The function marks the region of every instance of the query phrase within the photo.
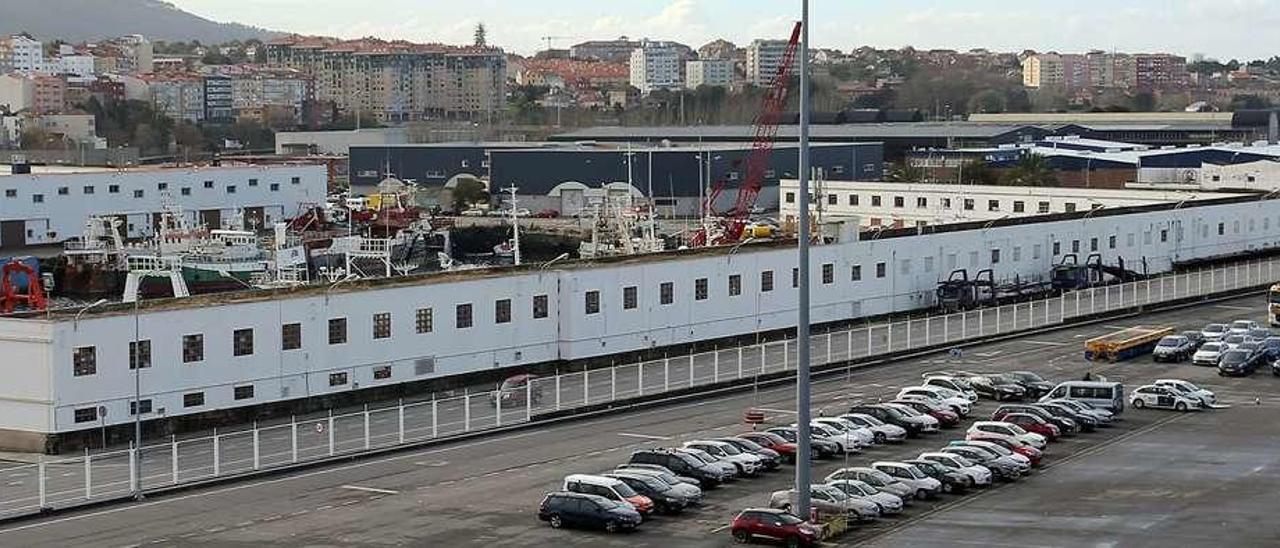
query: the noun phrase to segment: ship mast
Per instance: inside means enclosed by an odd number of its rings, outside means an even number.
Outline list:
[[[519,266],[521,263],[521,256],[519,236],[519,229],[517,209],[517,188],[513,185],[506,189],[510,194],[510,206],[511,220],[513,228],[513,237],[512,241],[514,265]]]

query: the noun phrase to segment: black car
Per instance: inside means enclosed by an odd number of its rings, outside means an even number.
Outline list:
[[[641,474],[629,474],[624,471],[616,471],[603,474],[603,476],[617,479],[621,481],[639,494],[649,498],[654,504],[654,509],[660,513],[667,514],[674,514],[682,512],[688,505],[689,501],[679,495],[667,484],[659,479]]]
[[[1037,374],[1030,371],[1013,371],[1001,377],[1008,378],[1024,388],[1026,397],[1038,399],[1052,390],[1057,384],[1047,381]]]
[[[909,436],[916,436],[920,435],[923,429],[921,424],[917,421],[913,420],[902,412],[889,406],[871,404],[869,405],[855,405],[850,408],[849,413],[859,413],[868,415],[876,418],[885,423],[901,427],[906,430]]]
[[[1206,341],[1202,332],[1197,330],[1181,331],[1179,334],[1180,335],[1186,338],[1192,343],[1193,351],[1198,350]]]
[[[641,521],[640,515],[633,507],[595,495],[566,492],[548,493],[543,500],[538,511],[538,518],[549,523],[554,528],[570,526],[602,528],[609,532],[635,528]]]
[[[1096,430],[1098,423],[1097,419],[1084,414],[1080,413],[1069,407],[1058,403],[1050,402],[1032,404],[1042,409],[1056,417],[1069,419],[1077,424],[1080,431],[1089,432]]]
[[[1056,416],[1048,411],[1035,405],[1027,404],[1005,404],[997,408],[992,415],[992,420],[1000,421],[1004,415],[1011,413],[1027,413],[1037,416],[1059,428],[1064,436],[1080,431],[1080,427],[1075,421],[1068,418]]]
[[[811,458],[816,458],[823,459],[832,458],[841,453],[840,448],[835,442],[819,438],[811,435],[810,446],[812,451]],[[797,430],[793,427],[777,427],[766,430],[766,432],[778,435],[788,442],[793,443],[797,443],[798,435]]]
[[[1027,390],[1019,384],[1001,379],[999,376],[989,375],[987,376],[976,376],[966,379],[979,397],[999,401],[1021,401],[1027,396]]]
[[[1276,337],[1272,336],[1262,340],[1260,344],[1265,354],[1265,358],[1268,360],[1273,360],[1280,359],[1280,337]]]
[[[1248,376],[1253,374],[1257,369],[1260,356],[1253,352],[1247,350],[1237,349],[1227,351],[1223,354],[1218,364],[1219,376]]]
[[[942,484],[942,493],[961,494],[971,488],[973,480],[968,476],[959,472],[951,470],[933,461],[916,459],[901,461],[915,466],[928,476],[937,480]]]
[[[651,464],[663,466],[675,474],[696,479],[704,489],[716,486],[722,483],[727,479],[725,474],[688,454],[664,449],[649,449],[633,452],[628,462],[636,464]]]

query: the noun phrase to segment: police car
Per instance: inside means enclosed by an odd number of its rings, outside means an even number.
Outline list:
[[[1180,411],[1187,411],[1201,408],[1201,402],[1190,398],[1170,387],[1157,385],[1145,385],[1133,391],[1130,397],[1130,404],[1134,409],[1151,408],[1159,408],[1172,409]]]

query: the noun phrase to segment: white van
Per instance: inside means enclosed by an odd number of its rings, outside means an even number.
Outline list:
[[[1117,382],[1105,381],[1068,381],[1059,384],[1038,401],[1045,402],[1060,399],[1069,399],[1084,402],[1096,407],[1106,409],[1117,415],[1124,411],[1125,403],[1125,398],[1123,385]]]

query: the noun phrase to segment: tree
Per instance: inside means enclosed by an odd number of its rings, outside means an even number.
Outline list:
[[[1014,167],[1007,171],[1001,179],[1001,184],[1012,186],[1021,186],[1040,187],[1059,186],[1059,182],[1054,171],[1047,163],[1043,157],[1035,154],[1025,154]]]
[[[459,179],[456,185],[451,192],[453,204],[455,212],[460,212],[464,211],[474,204],[489,200],[489,192],[483,183],[477,179],[469,178],[467,179]]]
[[[56,140],[53,135],[42,129],[37,127],[23,129],[20,136],[20,148],[27,150],[35,150],[50,149]]]
[[[1254,110],[1271,108],[1272,104],[1268,98],[1262,96],[1251,94],[1241,94],[1232,96],[1227,109],[1231,111],[1246,110]]]
[[[960,171],[958,178],[962,184],[995,185],[999,183],[999,174],[988,165],[985,161],[979,160],[971,160],[964,163]]]
[[[477,46],[483,47],[487,45],[487,31],[485,25],[482,23],[478,23],[474,32],[474,45]]]

